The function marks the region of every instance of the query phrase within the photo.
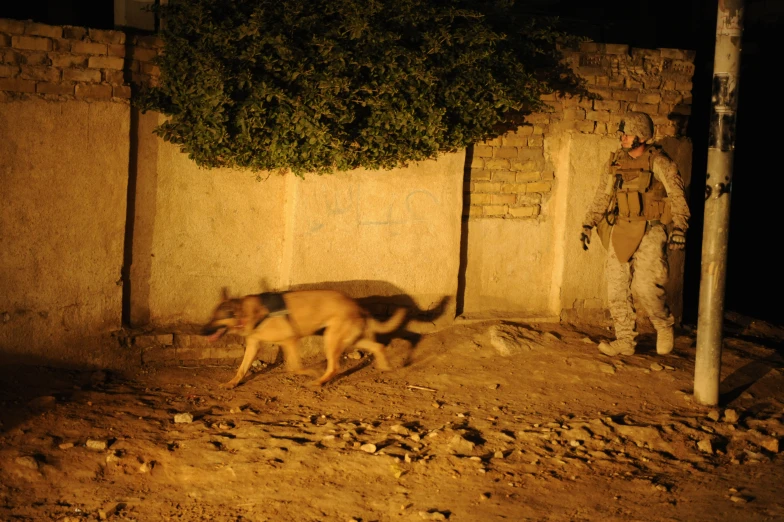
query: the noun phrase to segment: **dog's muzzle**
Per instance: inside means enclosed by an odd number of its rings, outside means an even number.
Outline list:
[[[224,335],[227,331],[228,327],[223,325],[217,326],[210,324],[203,326],[199,335],[208,337],[210,341],[214,341],[218,339]]]

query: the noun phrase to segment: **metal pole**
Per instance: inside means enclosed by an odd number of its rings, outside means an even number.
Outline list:
[[[729,218],[738,94],[738,85],[744,0],[719,0],[716,35],[707,167],[703,238],[694,387],[694,394],[697,401],[706,405],[718,405],[721,362],[722,334]]]

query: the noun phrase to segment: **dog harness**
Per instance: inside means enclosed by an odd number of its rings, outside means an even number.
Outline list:
[[[264,293],[258,294],[258,297],[264,307],[268,309],[269,313],[257,322],[254,326],[255,329],[269,317],[286,316],[286,318],[295,333],[298,331],[295,324],[294,324],[289,316],[290,312],[287,308],[284,298],[285,292],[283,293]]]
[[[283,315],[288,315],[289,313],[283,298],[284,293],[263,293],[258,295],[259,298],[263,306],[266,307],[269,311],[268,317],[271,317]]]

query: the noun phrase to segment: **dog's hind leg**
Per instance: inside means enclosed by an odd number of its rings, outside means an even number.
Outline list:
[[[350,345],[359,334],[359,332],[353,332],[351,326],[347,327],[343,326],[340,332],[336,329],[339,327],[329,327],[325,330],[324,337],[324,347],[327,363],[327,367],[324,374],[312,384],[318,386],[322,385],[334,377],[337,373],[339,369],[339,359],[345,348]]]
[[[301,361],[298,350],[298,338],[292,337],[280,342],[280,343],[285,355],[285,362],[287,370],[292,373],[299,375],[304,375],[315,376],[318,374],[313,370],[302,369]]]
[[[222,388],[231,389],[236,387],[249,370],[258,353],[259,345],[259,341],[248,337],[246,344],[243,360],[239,367],[235,376],[231,381],[221,385]]]
[[[375,358],[377,368],[384,371],[389,370],[390,366],[387,359],[384,351],[385,347],[383,344],[374,341],[366,338],[362,338],[354,344],[357,348],[371,352]]]

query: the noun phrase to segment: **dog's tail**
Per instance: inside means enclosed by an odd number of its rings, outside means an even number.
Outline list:
[[[368,318],[368,329],[375,333],[379,333],[384,334],[392,332],[398,328],[405,318],[406,312],[406,307],[400,307],[395,312],[387,321],[381,322],[376,320],[372,317]]]

